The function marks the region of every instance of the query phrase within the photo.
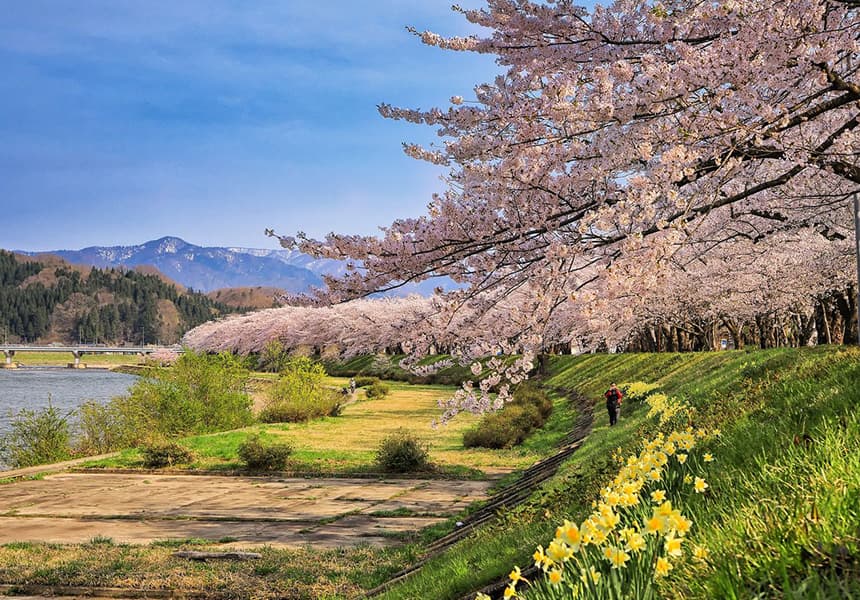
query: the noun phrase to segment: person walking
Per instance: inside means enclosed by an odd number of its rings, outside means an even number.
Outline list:
[[[607,391],[604,395],[606,399],[606,406],[609,416],[610,426],[614,426],[617,422],[618,415],[622,401],[623,394],[617,387],[615,383],[612,383]]]

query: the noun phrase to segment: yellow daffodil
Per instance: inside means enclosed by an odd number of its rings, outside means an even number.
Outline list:
[[[634,553],[637,553],[644,549],[646,543],[644,537],[638,533],[633,533],[627,540],[627,549]]]
[[[670,562],[666,559],[662,557],[658,557],[656,562],[655,571],[656,575],[661,576],[667,576],[669,571],[673,568]]]
[[[652,481],[660,481],[661,477],[661,472],[656,469],[652,469],[648,474],[648,478]]]
[[[683,553],[681,547],[682,539],[670,534],[666,539],[665,542],[666,551],[667,555],[674,557],[680,557]]]
[[[509,575],[509,578],[513,584],[515,584],[521,581],[529,581],[522,576],[520,568],[516,565]]]
[[[560,542],[557,540],[553,540],[549,545],[546,552],[550,559],[556,563],[563,562],[569,559],[573,553],[569,547],[564,542]]]
[[[694,484],[694,489],[696,493],[703,493],[709,486],[703,478],[697,477],[696,476]]]
[[[673,511],[672,505],[670,500],[667,500],[654,510],[654,514],[658,515],[662,517],[670,517]]]
[[[560,585],[563,579],[563,571],[560,569],[552,569],[548,574],[548,578],[551,585],[555,587]]]
[[[578,552],[582,539],[581,533],[577,525],[567,520],[565,520],[562,526],[557,529],[556,534],[556,538],[565,543],[569,546],[572,552]]]
[[[693,550],[693,557],[699,561],[706,561],[709,555],[709,551],[705,547],[699,546],[695,546]]]
[[[678,461],[680,464],[684,464],[686,462],[688,455],[679,453],[676,457]]]
[[[714,461],[714,459],[713,455],[709,453],[705,453],[703,457],[703,460],[706,462],[710,462]]]
[[[609,560],[613,568],[619,568],[624,567],[626,562],[628,561],[630,557],[623,549],[616,547],[608,547],[604,552],[604,556]]]
[[[667,524],[681,537],[687,534],[690,530],[692,525],[692,521],[683,517],[679,512],[670,516]]]
[[[683,480],[685,484],[689,484],[693,482],[693,479],[691,475],[690,474],[686,474]]]
[[[659,516],[654,515],[651,519],[647,520],[645,524],[645,532],[651,534],[655,534],[663,531],[665,524],[665,520]]]
[[[518,598],[517,593],[515,588],[512,583],[506,587],[504,591],[503,597],[506,598]]]
[[[650,496],[652,501],[657,504],[661,503],[665,500],[666,496],[666,492],[663,490],[656,490],[651,492]]]

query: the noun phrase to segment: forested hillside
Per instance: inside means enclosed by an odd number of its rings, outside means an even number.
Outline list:
[[[175,343],[186,330],[223,314],[237,310],[191,290],[181,291],[155,274],[119,269],[80,268],[55,259],[48,261],[34,261],[19,259],[15,254],[0,250],[0,324],[4,341],[22,341],[108,343]]]

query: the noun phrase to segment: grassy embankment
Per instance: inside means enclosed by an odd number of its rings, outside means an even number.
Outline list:
[[[722,428],[722,436],[704,446],[718,461],[708,474],[709,492],[689,514],[694,523],[690,539],[711,549],[709,562],[703,565],[681,558],[662,587],[670,598],[853,597],[858,591],[858,525],[860,518],[860,427],[855,413],[860,397],[860,351],[841,347],[723,353],[562,357],[552,361],[548,385],[577,389],[596,399],[610,380],[625,382],[640,380],[659,383],[663,392],[684,399],[698,407],[697,425]],[[69,547],[19,544],[0,547],[0,580],[139,587],[170,585],[174,588],[220,590],[236,595],[331,598],[354,597],[420,556],[420,545],[412,543],[390,550],[361,549],[330,552],[265,550],[263,563],[229,565],[176,563],[162,546],[133,547],[95,544]],[[612,450],[636,451],[642,438],[655,434],[657,425],[645,417],[646,407],[626,404],[619,426],[610,429],[601,403],[597,403],[595,429],[577,454],[529,502],[430,561],[419,573],[385,593],[384,598],[456,598],[508,573],[514,564],[529,565],[535,544],[546,544],[563,518],[583,519],[601,486],[617,472]],[[375,415],[369,412],[367,424],[372,426]]]
[[[860,401],[860,351],[853,348],[824,347],[811,349],[687,354],[564,357],[554,361],[548,384],[576,389],[597,398],[610,381],[627,382],[639,380],[659,383],[664,392],[691,402],[698,410],[697,425],[722,428],[722,437],[705,445],[718,460],[709,473],[710,491],[691,513],[694,524],[691,539],[711,550],[707,564],[689,560],[690,547],[661,586],[666,598],[736,598],[773,597],[818,598],[860,596],[860,549],[858,543],[860,516],[860,430],[855,409]],[[646,407],[625,406],[619,426],[610,429],[605,411],[598,402],[595,430],[581,449],[531,502],[432,560],[417,575],[387,592],[383,598],[455,598],[506,575],[514,564],[529,566],[535,545],[548,543],[564,517],[578,522],[587,516],[599,490],[619,469],[611,458],[613,449],[622,448],[626,454],[637,450],[641,440],[657,433],[656,423],[645,418]]]

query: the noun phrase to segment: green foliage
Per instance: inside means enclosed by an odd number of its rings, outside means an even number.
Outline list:
[[[67,415],[63,415],[49,402],[48,407],[37,410],[23,409],[16,414],[11,424],[11,431],[0,439],[0,454],[5,462],[16,468],[25,467],[62,461],[70,458],[70,429]]]
[[[365,393],[368,398],[381,398],[387,395],[390,391],[389,386],[382,382],[378,380],[368,385],[365,389]]]
[[[553,404],[544,391],[532,385],[521,385],[517,389],[508,405],[498,412],[485,415],[476,426],[464,432],[463,443],[465,447],[480,447],[497,449],[508,448],[521,444],[532,431],[543,426],[552,412]]]
[[[358,376],[354,378],[356,388],[360,388],[369,386],[379,382],[381,380],[377,377],[367,376]]]
[[[254,471],[275,471],[284,470],[293,451],[292,447],[286,443],[264,444],[259,435],[251,435],[238,447],[238,456],[248,469]]]
[[[278,379],[268,391],[265,405],[259,416],[260,420],[267,423],[278,422],[302,422],[325,416],[335,416],[340,413],[341,403],[339,395],[325,385],[326,374],[324,368],[307,357],[291,357],[280,373]]]
[[[126,406],[121,397],[106,404],[90,401],[80,406],[77,411],[79,432],[77,446],[80,453],[86,455],[100,454],[115,451],[135,444],[139,438],[140,432],[134,429],[135,425],[138,421],[133,414],[130,418],[121,412]]]
[[[377,450],[376,461],[383,470],[389,472],[409,472],[427,470],[429,466],[429,446],[423,442],[413,433],[400,427],[392,434],[384,438]]]
[[[144,466],[148,468],[160,468],[189,463],[194,460],[194,455],[189,449],[175,442],[165,442],[161,441],[148,443],[142,446],[141,450]]]
[[[264,372],[279,372],[287,368],[291,359],[289,352],[284,347],[280,341],[275,339],[268,342],[258,358],[257,364],[257,368]]]
[[[254,421],[251,409],[252,402],[245,389],[249,374],[240,359],[228,353],[213,355],[186,351],[172,367],[154,369],[134,384],[128,396],[116,397],[104,408],[88,407],[84,412],[84,444],[96,447],[119,447],[137,444],[155,437],[166,438],[228,430],[245,426]],[[98,432],[98,427],[104,427],[104,431]]]

